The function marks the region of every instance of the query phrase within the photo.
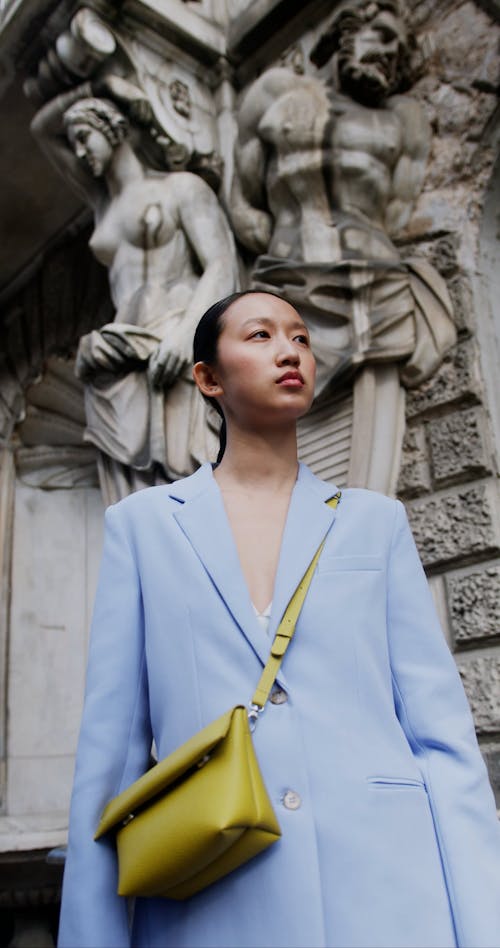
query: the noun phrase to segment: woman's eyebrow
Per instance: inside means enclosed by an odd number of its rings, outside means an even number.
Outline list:
[[[242,328],[244,328],[248,325],[259,323],[272,327],[275,327],[275,320],[265,316],[253,316],[245,320],[242,324]],[[308,335],[309,334],[307,328],[304,323],[300,321],[297,321],[289,326],[290,331],[300,330]]]

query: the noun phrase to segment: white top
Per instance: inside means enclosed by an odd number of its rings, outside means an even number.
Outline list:
[[[265,632],[268,633],[269,626],[272,606],[272,600],[267,607],[263,612],[259,612],[255,605],[252,603],[255,613],[257,619],[260,625]]]

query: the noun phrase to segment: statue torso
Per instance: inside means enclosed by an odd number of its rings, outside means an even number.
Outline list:
[[[317,80],[307,79],[296,89],[279,96],[266,111],[259,125],[259,135],[271,146],[267,168],[267,187],[268,201],[276,224],[270,251],[278,256],[299,255],[305,259],[328,260],[349,255],[349,250],[362,251],[365,255],[397,258],[397,253],[384,235],[368,237],[367,229],[384,230],[386,206],[391,192],[393,170],[403,148],[403,131],[399,117],[390,107],[369,109],[344,96],[329,97],[327,87]],[[345,217],[349,217],[349,227],[331,229],[339,222],[339,215],[345,226]],[[302,234],[302,250],[297,245],[297,229]],[[362,232],[356,230],[357,219],[362,225]]]
[[[175,174],[162,177],[152,177],[127,185],[119,195],[106,202],[100,213],[96,213],[96,225],[89,245],[99,261],[108,267],[110,284],[114,304],[118,310],[139,290],[153,287],[166,293],[175,292],[176,285],[182,284],[191,290],[196,283],[193,255],[179,217],[177,198],[175,192]]]

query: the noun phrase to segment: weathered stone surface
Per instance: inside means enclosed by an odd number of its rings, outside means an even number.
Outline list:
[[[469,282],[460,274],[456,274],[447,280],[447,287],[452,301],[454,318],[458,333],[470,332],[473,327],[473,311],[472,292]]]
[[[452,234],[441,238],[434,243],[430,251],[429,256],[430,260],[442,276],[446,279],[456,272],[458,266],[457,255],[457,249],[459,242],[458,235]]]
[[[16,815],[65,811],[69,802],[74,761],[73,756],[82,708],[88,629],[102,543],[103,513],[99,491],[95,488],[45,491],[17,486],[13,530],[12,583],[8,669],[8,726],[7,813]]]
[[[487,766],[490,780],[495,796],[497,806],[500,810],[500,746],[493,744],[481,745],[481,751],[484,759]]]
[[[485,83],[494,90],[498,84],[499,76],[499,66],[497,42],[497,31],[492,28],[491,18],[479,8],[477,3],[469,0],[469,2],[453,5],[460,8],[451,10],[448,16],[439,16],[433,23],[434,40],[439,53],[437,64],[441,75],[448,83],[457,83],[460,88]],[[467,63],[467,82],[464,82],[465,74],[463,65]],[[443,4],[439,3],[439,13]]]
[[[436,486],[490,473],[491,465],[488,453],[481,409],[473,408],[448,415],[431,421],[428,426],[433,480]]]
[[[462,403],[478,403],[481,399],[481,386],[477,352],[473,340],[469,339],[461,342],[448,354],[434,376],[415,389],[408,392],[407,403],[407,418],[413,418],[422,413],[428,413],[448,404],[452,405]]]
[[[498,604],[500,600],[500,565],[476,570],[471,572],[446,576],[446,582],[448,593],[448,602],[454,645],[459,646],[478,639],[486,639],[500,634],[500,617],[498,613]]]
[[[428,498],[408,502],[408,515],[419,551],[425,566],[430,567],[494,553],[500,551],[500,540],[497,523],[495,484],[483,483],[469,487],[465,487],[452,493],[434,495]]]
[[[468,660],[464,657],[458,664],[459,671],[470,703],[477,731],[484,734],[500,731],[500,655],[488,655],[483,657],[478,657]]]
[[[440,624],[450,649],[452,649],[452,637],[449,619],[447,599],[447,593],[445,583],[445,576],[438,574],[429,576],[429,586],[433,597],[434,603]]]
[[[425,435],[425,429],[423,425],[417,425],[412,427],[407,427],[404,437],[402,451],[402,460],[398,484],[398,495],[409,497],[416,496],[430,490],[431,486],[430,470]]]

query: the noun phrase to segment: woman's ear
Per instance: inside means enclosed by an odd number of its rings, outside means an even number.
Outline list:
[[[200,361],[193,366],[192,374],[195,382],[202,395],[209,397],[217,397],[223,394],[223,389],[217,379],[216,374],[211,366],[204,362]]]

